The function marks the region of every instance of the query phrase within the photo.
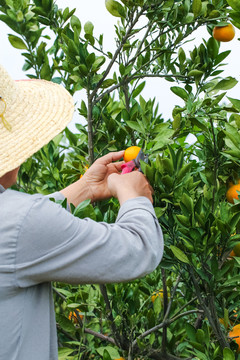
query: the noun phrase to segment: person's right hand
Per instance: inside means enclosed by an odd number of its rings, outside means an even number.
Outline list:
[[[126,200],[142,196],[147,197],[152,203],[153,201],[152,194],[153,190],[146,177],[141,172],[137,171],[133,171],[133,172],[122,175],[116,174],[116,173],[109,175],[108,180],[108,188],[112,195],[118,199],[121,206]]]

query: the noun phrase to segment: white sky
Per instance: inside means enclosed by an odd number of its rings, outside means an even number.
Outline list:
[[[104,49],[107,51],[113,51],[115,33],[114,26],[118,20],[118,18],[111,16],[106,9],[104,0],[55,0],[60,8],[64,8],[68,6],[71,9],[76,8],[76,14],[80,19],[82,26],[89,20],[94,24],[94,33],[99,36],[102,32],[104,36]],[[153,79],[151,78],[147,80],[145,88],[141,94],[147,100],[156,96],[156,102],[160,103],[159,110],[165,119],[169,118],[175,105],[183,105],[183,101],[170,91],[170,87],[176,85],[162,79]],[[7,34],[14,34],[12,30],[6,26],[3,22],[0,22],[0,63],[4,66],[14,79],[20,79],[26,76],[21,70],[24,63],[24,59],[21,55],[21,50],[15,49],[11,46],[7,38]],[[228,63],[222,76],[231,76],[240,81],[239,59],[240,51],[240,42],[236,39],[240,37],[240,31],[236,28],[236,36],[230,43],[221,43],[221,52],[227,50],[233,50],[224,63]],[[186,53],[193,48],[196,43],[197,47],[201,42],[202,38],[208,39],[209,35],[205,27],[202,27],[192,36],[195,40],[185,45],[184,49]],[[227,95],[234,98],[240,98],[240,82],[231,90],[229,90]],[[84,89],[76,94],[76,100],[85,99]],[[79,115],[76,113],[73,120],[80,121]]]

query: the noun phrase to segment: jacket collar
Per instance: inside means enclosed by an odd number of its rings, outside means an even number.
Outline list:
[[[1,184],[0,186],[0,193],[2,193],[6,190],[5,189]]]

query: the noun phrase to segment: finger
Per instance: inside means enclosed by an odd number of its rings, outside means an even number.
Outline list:
[[[104,156],[96,160],[95,163],[106,165],[113,162],[114,161],[120,160],[123,156],[124,154],[124,150],[116,152],[111,152]]]
[[[122,170],[121,166],[122,166],[123,163],[124,165],[124,161],[120,161],[122,162],[117,162],[113,164],[116,171],[118,171],[118,172]]]

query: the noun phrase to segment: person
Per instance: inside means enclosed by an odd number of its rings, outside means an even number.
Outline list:
[[[124,175],[120,174],[123,155],[124,151],[110,153],[95,161],[82,178],[66,188],[48,196],[37,194],[32,195],[12,190],[11,186],[16,182],[18,171],[21,164],[66,127],[72,118],[74,107],[72,96],[61,86],[45,80],[26,80],[14,81],[0,64],[0,254],[0,360],[57,360],[57,335],[51,281],[58,281],[71,284],[96,284],[129,281],[143,276],[153,271],[161,260],[163,252],[163,236],[152,205],[152,189],[144,175],[137,171]],[[116,222],[112,224],[94,221],[88,218],[82,219],[76,218],[59,204],[49,200],[49,196],[76,205],[87,199],[94,201],[108,198],[113,196],[119,200],[120,206]]]

